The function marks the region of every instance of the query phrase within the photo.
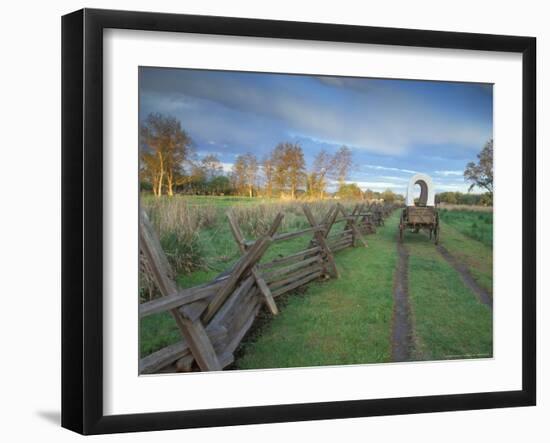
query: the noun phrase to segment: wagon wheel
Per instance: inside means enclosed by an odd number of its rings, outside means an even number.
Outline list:
[[[436,215],[436,221],[434,229],[435,239],[435,244],[438,245],[439,243],[440,230],[439,221],[439,216],[437,212]]]

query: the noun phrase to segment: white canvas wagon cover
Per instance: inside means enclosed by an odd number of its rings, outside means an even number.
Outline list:
[[[419,206],[435,206],[435,191],[433,183],[431,177],[425,174],[419,173],[413,175],[409,181],[406,198],[406,206],[415,206],[414,200],[415,192],[415,186],[419,184],[421,192],[419,199]]]

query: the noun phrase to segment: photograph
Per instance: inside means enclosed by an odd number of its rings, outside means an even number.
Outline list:
[[[152,66],[138,66],[139,170],[134,172],[139,185],[139,308],[139,375],[215,371],[255,370],[493,358],[493,84],[485,83],[193,69]]]

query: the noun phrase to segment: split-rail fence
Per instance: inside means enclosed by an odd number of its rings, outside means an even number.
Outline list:
[[[246,240],[231,211],[227,213],[230,228],[241,254],[233,266],[210,282],[200,286],[184,289],[178,288],[170,265],[145,211],[141,209],[139,231],[141,262],[144,270],[152,277],[162,296],[139,306],[139,318],[163,312],[170,312],[182,335],[182,340],[139,359],[139,373],[144,374],[163,372],[185,372],[193,370],[210,371],[221,370],[234,362],[234,353],[254,322],[263,304],[274,315],[278,314],[277,297],[295,290],[315,280],[339,277],[339,272],[334,259],[334,253],[349,247],[368,246],[364,235],[374,233],[389,213],[386,205],[357,204],[349,214],[340,203],[332,205],[322,220],[316,220],[308,205],[304,204],[302,208],[310,227],[292,232],[278,233],[284,214],[278,213],[267,232],[256,240]],[[302,236],[311,236],[307,249],[264,263],[259,262],[271,244],[296,238]],[[346,224],[339,232],[331,232],[339,222]]]

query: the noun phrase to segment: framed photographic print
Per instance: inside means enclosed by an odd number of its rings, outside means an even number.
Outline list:
[[[233,18],[85,9],[62,17],[62,167],[63,175],[62,426],[84,434],[93,434],[535,405],[536,397],[536,234],[535,77],[536,43],[535,38]]]

